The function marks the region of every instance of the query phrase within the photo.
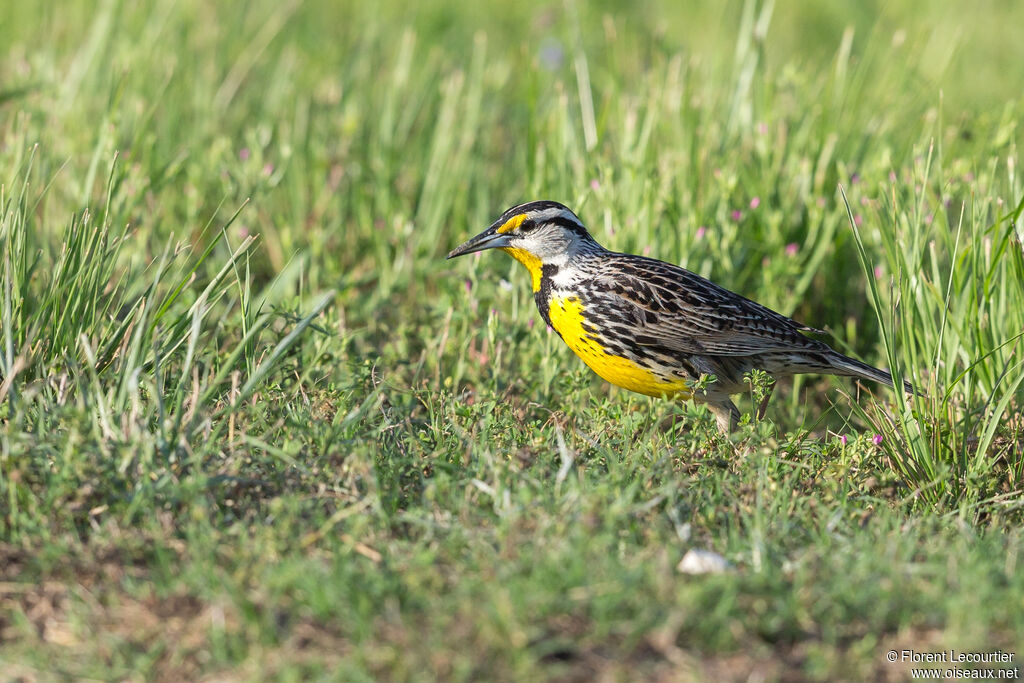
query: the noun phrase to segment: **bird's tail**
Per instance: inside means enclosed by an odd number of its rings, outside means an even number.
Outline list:
[[[851,376],[870,380],[884,384],[890,387],[894,387],[894,383],[890,372],[872,366],[834,351],[834,356],[830,359],[837,375]],[[922,395],[909,381],[903,380],[904,390],[908,393]]]

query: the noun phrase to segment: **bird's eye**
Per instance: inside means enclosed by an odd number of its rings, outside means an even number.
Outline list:
[[[522,234],[527,234],[535,230],[538,226],[536,222],[532,221],[526,221],[519,226],[518,232]]]

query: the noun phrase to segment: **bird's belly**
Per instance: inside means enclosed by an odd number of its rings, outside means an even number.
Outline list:
[[[584,306],[577,296],[553,297],[547,310],[551,324],[574,353],[578,356],[597,374],[608,382],[631,391],[651,396],[677,396],[688,399],[692,393],[686,379],[661,377],[632,359],[609,353],[593,332],[594,326],[588,322],[584,315]]]

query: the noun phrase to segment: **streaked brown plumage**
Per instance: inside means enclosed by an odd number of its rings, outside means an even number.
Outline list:
[[[498,247],[524,264],[531,273],[536,302],[543,318],[584,362],[607,381],[630,390],[654,396],[692,398],[708,405],[723,432],[733,429],[740,414],[729,397],[748,388],[743,375],[757,368],[776,378],[803,373],[835,374],[867,379],[893,386],[890,374],[842,354],[803,333],[818,332],[678,266],[645,257],[608,251],[595,242],[574,212],[554,201],[536,201],[510,208],[485,231],[453,250],[447,258]],[[701,393],[692,391],[692,385],[707,374],[716,378]]]

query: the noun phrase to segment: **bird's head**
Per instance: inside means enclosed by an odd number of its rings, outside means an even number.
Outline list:
[[[499,248],[516,258],[530,271],[535,291],[539,289],[542,270],[545,265],[557,267],[563,266],[578,254],[600,249],[578,217],[564,205],[553,201],[535,201],[510,208],[484,231],[452,250],[446,258],[451,258],[489,249]]]

